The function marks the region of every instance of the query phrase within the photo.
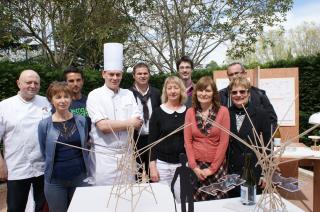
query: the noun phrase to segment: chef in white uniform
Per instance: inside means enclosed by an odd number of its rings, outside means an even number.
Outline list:
[[[87,101],[87,109],[92,122],[92,129],[90,135],[96,151],[101,151],[106,153],[106,155],[97,153],[93,154],[95,161],[92,165],[93,167],[93,177],[96,185],[111,185],[115,182],[115,178],[120,176],[120,169],[118,166],[118,161],[124,154],[128,146],[128,134],[127,129],[130,127],[134,127],[135,129],[139,129],[143,123],[142,116],[132,92],[127,89],[119,88],[122,77],[123,65],[123,45],[119,43],[106,43],[104,46],[104,68],[102,73],[105,83],[102,87],[95,89],[89,93]],[[110,155],[114,155],[116,157],[111,157]],[[135,179],[133,175],[131,179]]]

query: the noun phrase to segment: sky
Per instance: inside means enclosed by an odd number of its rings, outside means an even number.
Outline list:
[[[318,0],[294,0],[293,8],[288,12],[287,17],[287,21],[283,23],[282,24],[286,30],[288,30],[294,28],[299,25],[300,25],[304,22],[314,22],[318,24],[320,24],[320,17],[319,13],[320,9],[320,1]],[[213,52],[209,55],[204,63],[208,63],[212,60],[216,61],[219,65],[223,64],[226,57],[226,52],[227,46],[226,44],[222,44]]]

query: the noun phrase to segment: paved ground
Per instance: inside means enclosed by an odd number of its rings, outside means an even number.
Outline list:
[[[303,182],[302,190],[298,192],[292,193],[287,193],[281,192],[283,197],[287,199],[291,202],[299,207],[305,211],[308,211],[312,212],[313,196],[312,198],[313,192],[313,173],[309,171],[305,171],[301,169],[299,169],[299,180]],[[6,212],[6,188],[5,184],[0,184],[0,212]]]

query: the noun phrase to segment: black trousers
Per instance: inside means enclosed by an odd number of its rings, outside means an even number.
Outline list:
[[[145,170],[148,175],[149,173],[148,174],[149,166],[149,159],[150,151],[146,151],[146,152],[136,159],[137,163],[142,164],[144,163],[145,167]],[[138,151],[148,145],[148,135],[140,135],[138,142],[136,139],[137,145],[137,149]],[[142,170],[142,169],[140,169],[139,171],[141,174]]]
[[[35,203],[35,212],[41,212],[45,203],[44,188],[44,177],[42,174],[42,176],[19,180],[8,180],[7,183],[7,211],[10,212],[24,212],[26,206],[31,185],[32,185],[33,189],[33,196]]]

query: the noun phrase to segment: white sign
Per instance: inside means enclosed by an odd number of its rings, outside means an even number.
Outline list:
[[[228,86],[229,84],[229,79],[227,78],[219,78],[221,79],[216,79],[216,83],[217,89],[218,91]]]
[[[265,90],[268,97],[270,101],[274,108],[278,118],[278,123],[282,126],[295,126],[295,82],[293,76],[288,78],[276,78],[260,79],[259,84],[259,88]]]

